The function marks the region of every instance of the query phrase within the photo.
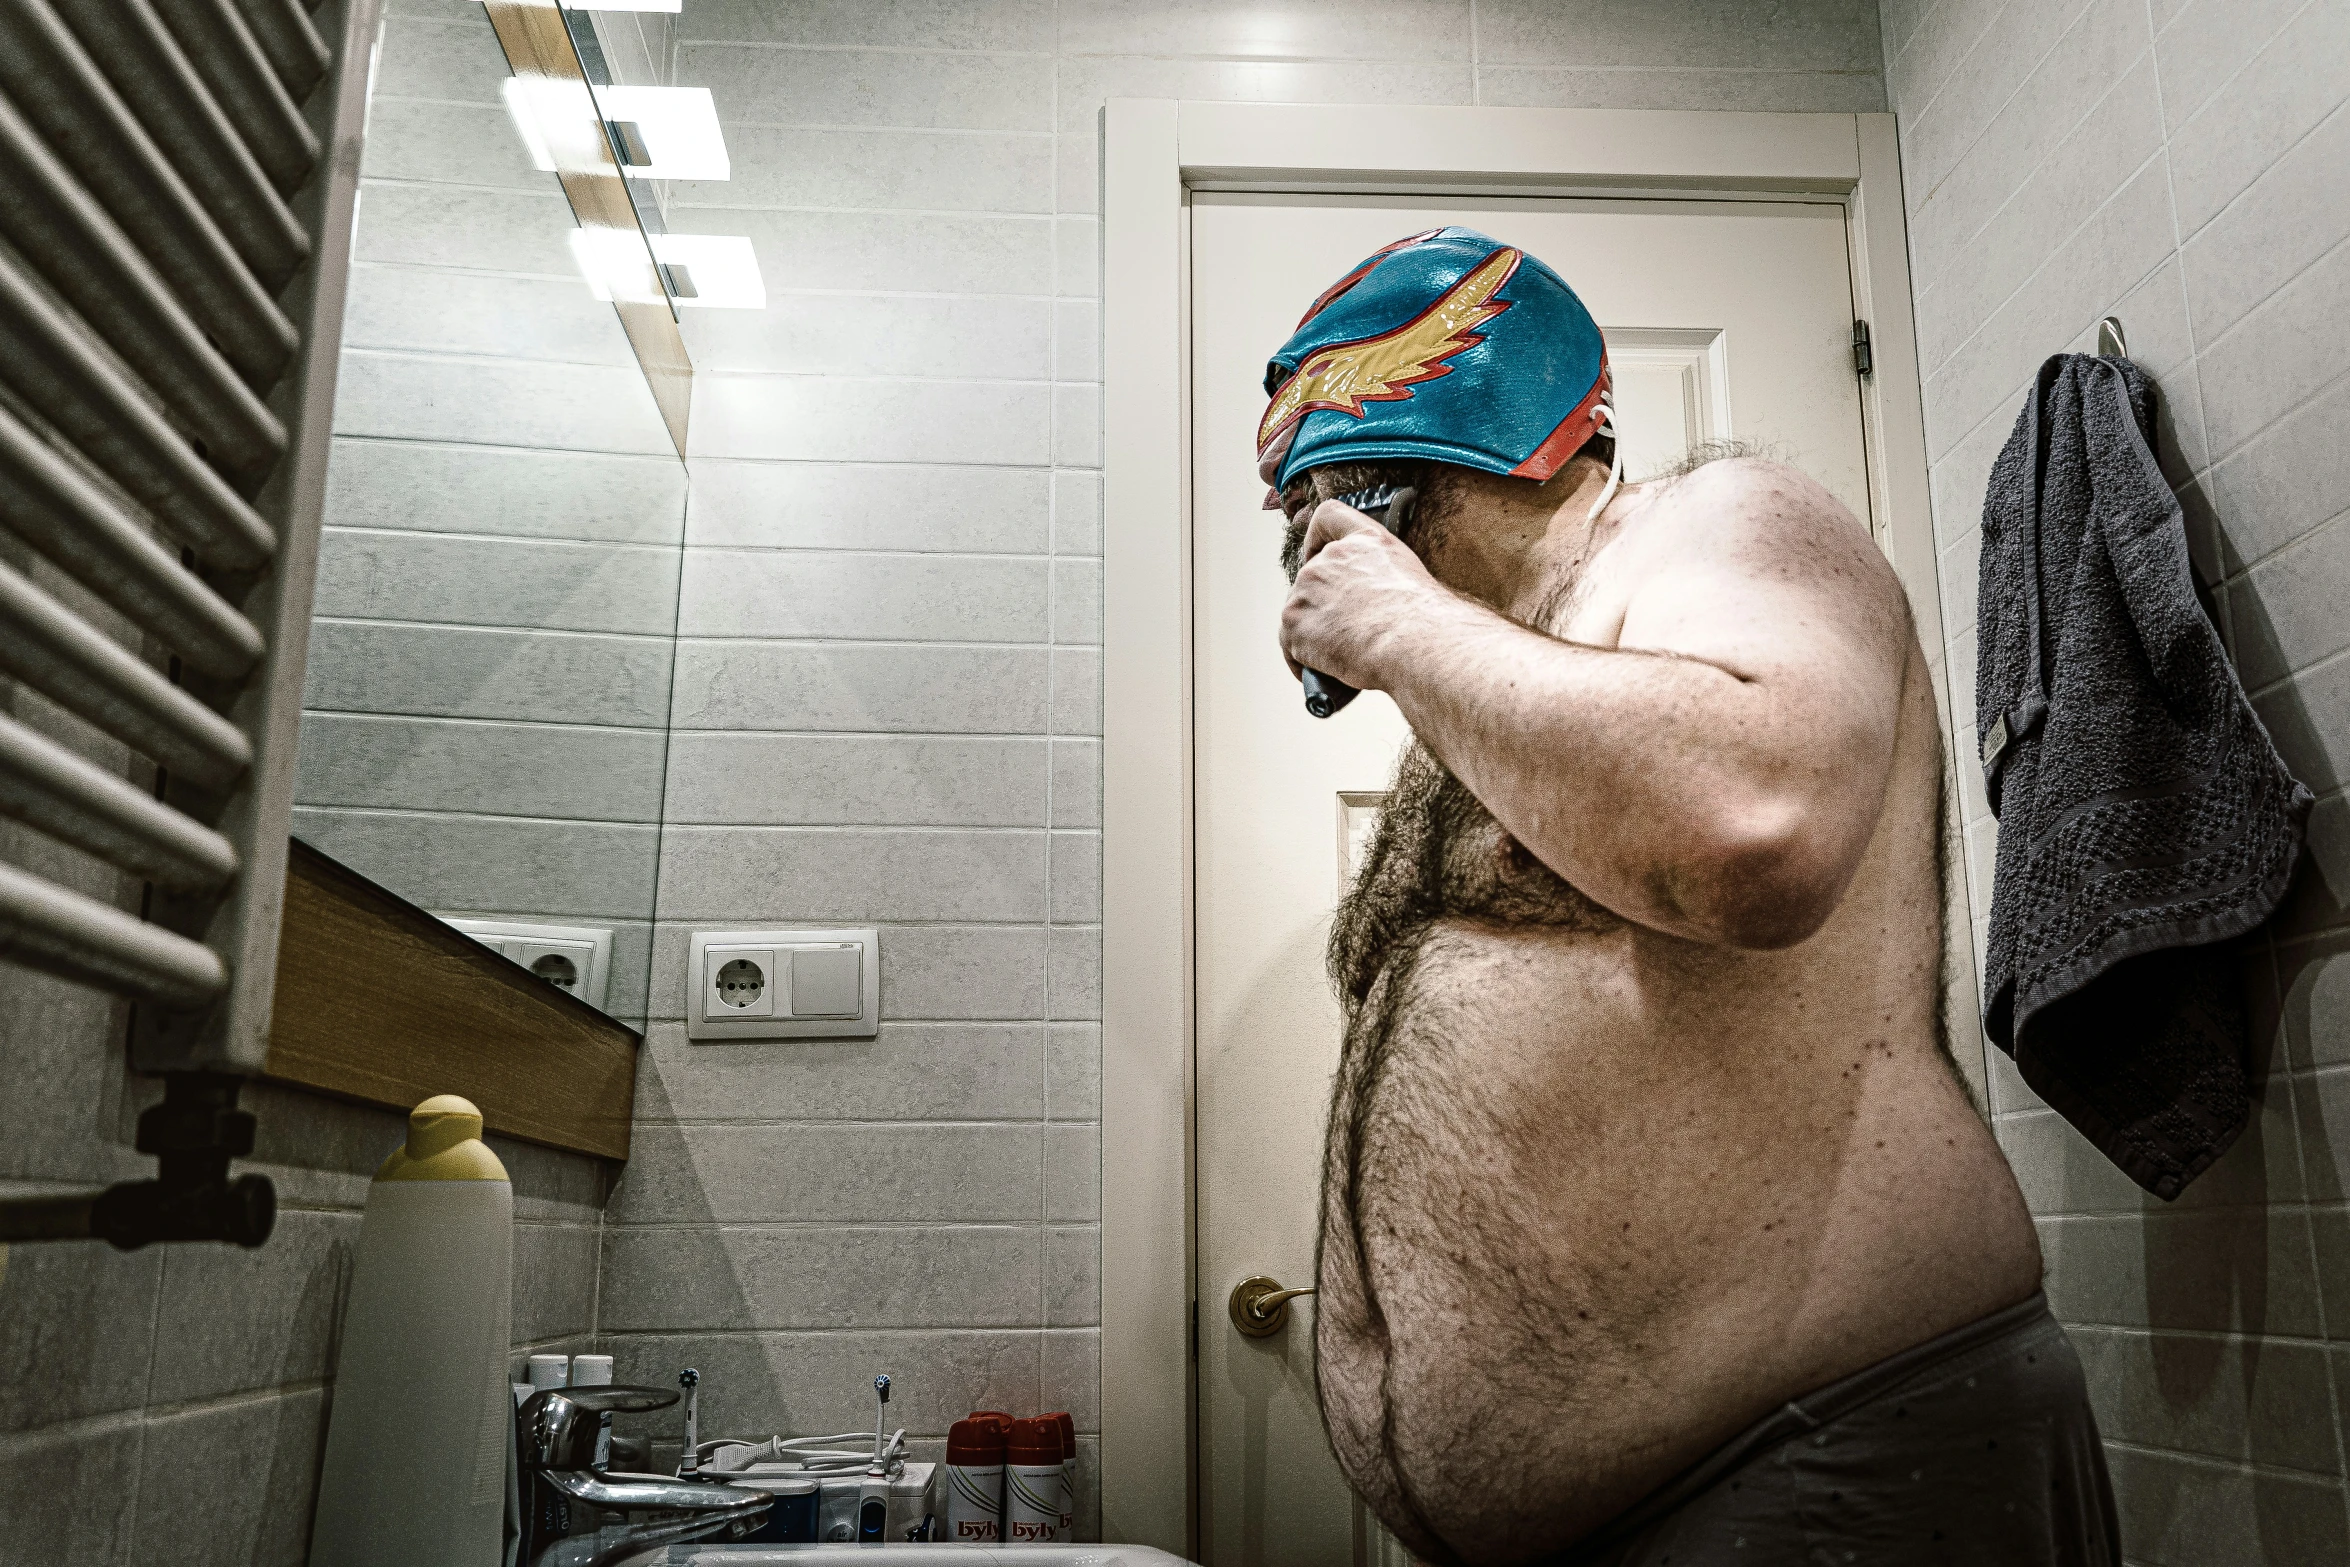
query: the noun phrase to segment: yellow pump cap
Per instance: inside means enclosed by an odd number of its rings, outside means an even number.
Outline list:
[[[407,1143],[392,1153],[376,1172],[376,1181],[442,1181],[465,1180],[507,1181],[510,1176],[498,1158],[481,1140],[484,1122],[476,1105],[457,1095],[438,1095],[421,1102],[410,1114]]]

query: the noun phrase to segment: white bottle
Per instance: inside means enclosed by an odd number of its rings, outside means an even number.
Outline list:
[[[457,1096],[435,1096],[412,1112],[407,1142],[379,1167],[366,1204],[339,1356],[310,1556],[311,1567],[499,1567],[502,1558],[506,1476],[513,1431],[508,1366],[511,1320],[513,1203],[507,1172],[481,1139],[482,1121],[476,1106]]]

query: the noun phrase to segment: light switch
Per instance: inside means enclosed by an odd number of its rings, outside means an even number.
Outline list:
[[[857,1017],[863,1010],[861,994],[861,950],[853,944],[827,948],[802,947],[791,950],[790,1014],[794,1017]]]
[[[698,931],[691,934],[687,985],[687,1037],[694,1041],[871,1038],[877,1034],[881,960],[878,931],[866,930]]]

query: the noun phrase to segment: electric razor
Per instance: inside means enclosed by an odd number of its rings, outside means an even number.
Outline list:
[[[1386,485],[1330,497],[1370,517],[1399,538],[1409,519],[1417,491],[1409,486]],[[1321,720],[1339,712],[1359,694],[1358,689],[1309,668],[1301,674],[1307,713]]]

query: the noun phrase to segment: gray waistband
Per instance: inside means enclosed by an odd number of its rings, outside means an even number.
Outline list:
[[[1621,1543],[1711,1487],[1760,1452],[1816,1430],[1892,1392],[1916,1378],[1974,1353],[1999,1350],[2007,1342],[2057,1326],[2042,1292],[2036,1292],[2026,1300],[1939,1335],[1781,1405],[1559,1557],[1549,1559],[1547,1567],[1571,1567]]]

